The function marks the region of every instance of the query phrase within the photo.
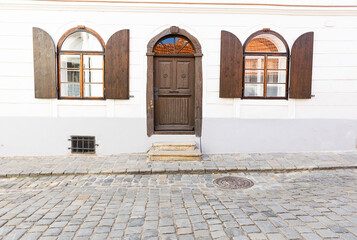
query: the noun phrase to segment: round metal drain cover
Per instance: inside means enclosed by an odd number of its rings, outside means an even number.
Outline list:
[[[225,176],[227,177],[223,177],[215,179],[213,182],[216,186],[225,189],[246,189],[251,187],[254,185],[253,181],[250,180],[246,178],[239,177]]]

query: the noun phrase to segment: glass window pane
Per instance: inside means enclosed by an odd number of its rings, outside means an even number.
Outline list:
[[[63,68],[80,68],[80,55],[61,55],[60,58],[60,67]]]
[[[101,55],[83,55],[83,60],[84,68],[103,68],[103,56]]]
[[[154,50],[154,53],[163,54],[171,54],[171,52],[167,49],[169,48],[166,48],[161,42],[157,45],[156,46]]]
[[[263,33],[256,36],[251,40],[250,40],[245,49],[245,51],[250,52],[274,52],[285,53],[286,49],[284,43],[276,36],[272,34],[267,33]]]
[[[286,89],[286,85],[284,84],[267,84],[267,97],[285,97]]]
[[[287,61],[286,57],[274,56],[268,56],[268,61],[267,65],[268,69],[286,69],[286,65]]]
[[[81,97],[80,90],[80,84],[63,84],[65,83],[61,84],[61,96],[64,97],[76,97],[80,98]]]
[[[87,32],[80,31],[82,32],[75,32],[68,36],[64,42],[61,48],[62,51],[103,51],[103,50],[102,46],[97,38],[93,35]]]
[[[61,69],[60,72],[60,77],[61,82],[75,82],[79,83],[80,81],[80,72],[79,70],[65,69]]]
[[[103,84],[84,84],[84,97],[103,97]]]
[[[103,70],[84,70],[84,82],[89,83],[102,83],[103,81]]]
[[[189,42],[183,49],[178,52],[180,54],[194,54],[195,52],[191,44]]]
[[[286,81],[286,71],[284,70],[276,71],[268,70],[267,73],[267,83],[285,83]]]
[[[264,81],[264,71],[262,70],[245,70],[245,83],[263,83]]]
[[[245,68],[248,69],[264,69],[265,56],[246,56],[245,59]]]
[[[246,97],[263,97],[264,95],[264,85],[262,84],[245,84],[244,95]]]

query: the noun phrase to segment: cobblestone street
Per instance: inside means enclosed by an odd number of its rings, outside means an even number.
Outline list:
[[[221,190],[211,182],[218,177],[229,174],[155,175],[81,175],[13,178],[0,178],[0,239],[108,239],[287,239],[357,239],[357,170],[353,169],[310,171],[283,173],[235,173],[230,175],[245,177],[256,183],[252,188],[243,190]]]

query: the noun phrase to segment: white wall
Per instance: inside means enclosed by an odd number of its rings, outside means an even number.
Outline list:
[[[59,117],[118,117],[145,118],[146,64],[146,46],[148,41],[159,32],[172,25],[176,25],[187,30],[199,40],[202,46],[204,55],[203,61],[204,99],[203,117],[254,118],[330,118],[357,119],[357,15],[351,16],[346,13],[331,13],[330,7],[315,13],[317,17],[308,12],[304,15],[295,13],[295,8],[290,8],[273,15],[262,7],[248,14],[242,9],[236,8],[235,14],[202,13],[202,11],[184,13],[190,6],[167,6],[168,11],[177,10],[173,13],[159,13],[155,10],[139,11],[122,10],[113,8],[102,11],[95,6],[88,6],[82,11],[70,11],[65,7],[74,3],[35,3],[45,9],[26,7],[26,3],[13,8],[10,3],[1,5],[0,16],[0,26],[1,30],[0,43],[0,116]],[[118,29],[130,28],[130,93],[134,98],[127,100],[88,101],[50,100],[40,100],[34,98],[32,47],[32,27],[39,27],[50,33],[56,43],[65,31],[78,25],[85,25],[97,31],[105,41]],[[219,99],[220,31],[224,29],[233,32],[243,44],[248,36],[256,31],[268,27],[278,32],[286,39],[290,48],[297,37],[306,31],[315,31],[312,95],[316,96],[310,100],[292,100],[286,101],[226,99]],[[214,11],[219,12],[221,6],[214,6]]]
[[[0,117],[39,117],[54,118],[85,117],[108,118],[146,118],[146,46],[150,39],[163,30],[173,25],[183,28],[196,37],[202,45],[203,57],[203,118],[260,119],[357,119],[357,7],[347,7],[355,2],[348,0],[338,1],[339,7],[325,7],[321,5],[338,4],[332,1],[305,1],[291,0],[288,4],[307,4],[316,6],[291,7],[287,6],[212,5],[170,4],[92,3],[25,1],[0,1]],[[32,48],[32,27],[40,27],[49,33],[56,44],[65,31],[78,25],[84,25],[95,30],[106,42],[113,33],[121,29],[130,28],[130,95],[135,96],[129,100],[107,100],[103,101],[79,100],[34,99],[34,89]],[[303,33],[310,31],[315,32],[312,94],[316,97],[306,100],[257,100],[223,99],[219,97],[220,30],[227,30],[235,34],[243,44],[249,35],[263,28],[270,28],[283,36],[291,49],[293,43]],[[286,5],[286,1],[275,0],[270,3]],[[141,121],[143,126],[145,130],[145,121]],[[241,0],[234,3],[243,3]]]

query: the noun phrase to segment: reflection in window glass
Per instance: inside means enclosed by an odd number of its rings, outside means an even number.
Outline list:
[[[186,38],[178,36],[170,36],[172,37],[167,37],[159,41],[157,45],[156,45],[154,49],[154,53],[163,54],[194,54],[195,52],[193,48],[191,43]]]
[[[263,83],[264,81],[264,71],[260,70],[246,70],[245,73],[245,83]]]
[[[103,56],[101,55],[83,55],[83,64],[84,68],[103,68]]]
[[[75,82],[79,83],[80,81],[80,72],[79,70],[65,69],[61,69],[61,73],[60,74],[61,78],[61,82]]]
[[[268,56],[268,60],[267,65],[268,63],[268,69],[286,69],[287,58],[286,57],[274,56]]]
[[[264,69],[265,59],[265,57],[263,56],[246,56],[245,59],[245,68],[248,69]]]
[[[66,97],[79,97],[81,96],[80,89],[80,84],[68,84],[62,83],[61,86],[61,96]]]
[[[69,35],[63,43],[61,49],[61,51],[103,51],[103,50],[102,46],[97,38],[90,33],[82,31],[78,32],[75,32]]]
[[[60,58],[60,67],[63,68],[80,68],[80,55],[61,55]]]
[[[264,95],[264,85],[262,84],[245,84],[244,95],[246,97],[263,97]]]
[[[84,82],[87,83],[102,83],[103,81],[103,70],[84,70]]]
[[[268,70],[267,73],[267,83],[285,83],[286,81],[286,71],[284,70],[274,71]]]
[[[286,49],[284,43],[276,36],[272,34],[259,34],[252,39],[250,40],[245,49],[246,52],[268,52],[285,53]]]
[[[267,97],[284,97],[285,95],[285,84],[267,84]]]
[[[84,97],[103,97],[103,84],[84,84]]]

